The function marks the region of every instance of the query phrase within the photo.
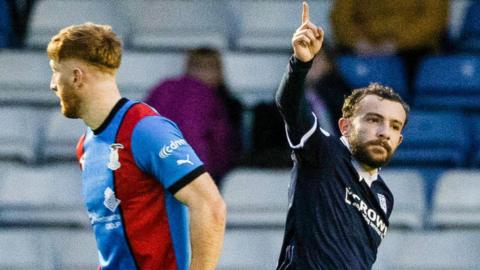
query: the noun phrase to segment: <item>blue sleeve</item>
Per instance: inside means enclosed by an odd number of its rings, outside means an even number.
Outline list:
[[[189,144],[186,141],[175,123],[167,119],[160,116],[149,116],[138,122],[133,131],[131,141],[132,152],[135,161],[141,170],[152,175],[167,189],[174,194],[204,172],[203,164]]]

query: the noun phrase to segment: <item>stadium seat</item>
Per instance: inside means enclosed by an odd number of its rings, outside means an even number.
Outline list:
[[[478,14],[480,14],[480,2],[476,1],[471,1],[470,5],[468,6],[466,14],[464,18],[460,36],[457,47],[458,50],[463,51],[476,52],[480,52],[480,20],[478,20]]]
[[[131,41],[131,45],[136,48],[150,49],[154,48],[159,49],[189,49],[201,46],[210,46],[221,49],[228,47],[228,39],[227,34],[225,6],[222,1],[207,0],[205,1],[176,1],[172,0],[156,1],[143,0],[134,2],[131,12],[135,13]]]
[[[477,115],[470,117],[470,121],[469,121],[471,129],[470,135],[472,138],[473,143],[472,148],[470,152],[471,156],[470,155],[471,160],[469,165],[476,168],[480,168],[480,115],[477,114]]]
[[[0,135],[0,159],[7,160],[20,160],[29,163],[36,163],[38,156],[38,149],[37,149],[41,135],[40,131],[41,119],[41,114],[30,107],[20,106],[9,106],[7,107],[0,107]]]
[[[273,102],[274,94],[280,83],[283,74],[286,70],[289,59],[289,55],[283,54],[261,53],[228,53],[224,55],[224,62],[225,78],[227,85],[238,98],[248,107],[252,107],[256,104],[263,101],[269,102]]]
[[[463,166],[466,162],[466,154],[470,141],[465,123],[465,119],[462,114],[455,112],[412,111],[409,117],[409,121],[403,132],[404,138],[402,143],[397,150],[392,160],[392,164],[398,165],[441,167]]]
[[[465,270],[473,270],[478,269],[478,258],[480,258],[480,230],[469,231],[455,230],[453,231],[437,231],[415,232],[400,232],[390,231],[386,236],[379,248],[376,265],[371,269],[378,270],[388,269],[403,270],[411,269],[422,270],[442,270],[446,269]]]
[[[45,265],[45,260],[42,253],[43,251],[38,236],[30,231],[19,229],[4,229],[6,228],[0,230],[0,269],[17,270],[26,270],[30,269],[47,270],[53,269],[51,265]]]
[[[450,56],[436,56],[427,58],[420,64],[415,83],[416,94],[415,101],[415,106],[436,109],[451,109],[480,110],[480,56],[454,55]]]
[[[10,226],[70,226],[77,227],[88,226],[89,222],[87,214],[83,207],[81,181],[81,172],[78,165],[74,163],[67,164],[50,164],[46,166],[34,167],[19,165],[13,167],[7,168],[0,182],[0,222]]]
[[[93,233],[91,229],[81,230],[55,229],[50,229],[42,232],[41,238],[46,249],[49,250],[49,259],[56,268],[53,269],[72,270],[97,269],[99,262],[98,253]]]
[[[381,175],[394,196],[394,209],[389,220],[390,224],[390,228],[404,227],[412,229],[421,229],[424,224],[424,219],[426,212],[426,196],[424,180],[421,173],[414,169],[385,169],[381,171]]]
[[[365,87],[372,82],[377,82],[393,88],[397,92],[405,99],[409,98],[407,95],[407,81],[405,67],[400,57],[392,56],[362,57],[360,56],[346,55],[338,57],[338,63],[341,74],[349,85],[353,88]]]
[[[269,51],[274,50],[291,51],[291,39],[296,29],[301,23],[301,18],[302,6],[300,2],[294,1],[264,1],[248,0],[240,1],[230,0],[229,5],[236,21],[236,30],[232,38],[237,49],[244,50],[256,50]],[[310,16],[315,23],[323,28],[328,38],[331,33],[330,28],[329,15],[332,5],[332,1],[318,1],[310,3]]]
[[[2,50],[0,53],[0,104],[36,104],[45,105],[58,103],[58,98],[49,89],[51,75],[51,70],[48,58],[44,52],[19,51],[15,50]]]
[[[237,169],[228,174],[224,179],[223,196],[225,198],[228,209],[228,213],[227,226],[240,227],[283,227],[286,219],[288,204],[288,190],[290,179],[290,174],[289,170],[242,169]]]
[[[80,137],[86,130],[86,126],[82,120],[78,119],[67,119],[60,111],[60,109],[56,108],[48,113],[45,130],[45,141],[43,142],[41,154],[42,158],[47,161],[56,161],[61,160],[72,161],[76,160],[76,145]]]
[[[268,270],[275,269],[277,264],[282,245],[283,235],[283,230],[279,229],[238,229],[227,229],[225,236],[223,251],[217,269],[220,270],[249,270],[253,269],[258,270]]]
[[[450,170],[442,174],[439,178],[435,195],[433,201],[433,207],[430,222],[433,227],[459,227],[478,228],[480,225],[480,170]]]
[[[184,60],[184,53],[149,53],[125,52],[122,58],[122,63],[117,75],[117,80],[121,93],[126,97],[135,100],[139,100],[143,99],[154,85],[169,77],[183,74]]]
[[[44,0],[38,2],[34,7],[32,11],[31,20],[26,39],[26,45],[30,48],[36,48],[44,50],[51,38],[63,28],[75,24],[81,24],[87,22],[91,22],[101,24],[107,24],[112,26],[114,31],[125,39],[127,28],[126,23],[118,13],[117,7],[115,1],[104,1],[84,0],[80,1],[70,0]]]

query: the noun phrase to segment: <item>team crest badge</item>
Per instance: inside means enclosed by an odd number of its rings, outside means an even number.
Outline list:
[[[104,192],[104,203],[105,207],[109,209],[110,211],[114,212],[120,203],[120,200],[117,199],[113,190],[109,187],[107,187]]]
[[[381,207],[385,214],[386,212],[387,214],[387,208],[386,199],[384,195],[379,193],[377,194],[380,204]]]
[[[119,156],[118,151],[119,149],[123,149],[124,147],[123,145],[118,143],[114,143],[109,146],[110,150],[109,159],[109,163],[108,161],[107,167],[112,170],[116,170],[121,167],[121,165],[119,161]]]

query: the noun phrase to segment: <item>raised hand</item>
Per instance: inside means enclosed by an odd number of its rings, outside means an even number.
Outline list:
[[[292,45],[294,52],[294,56],[298,59],[303,62],[307,62],[313,59],[320,50],[321,49],[324,37],[324,32],[322,28],[318,27],[310,21],[309,12],[309,7],[307,3],[303,1],[302,22],[301,26],[297,29],[292,38]]]

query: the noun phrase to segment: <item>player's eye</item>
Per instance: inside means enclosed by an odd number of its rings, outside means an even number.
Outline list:
[[[379,121],[379,119],[374,117],[369,117],[368,119],[367,117],[367,122],[374,123],[380,122]]]

